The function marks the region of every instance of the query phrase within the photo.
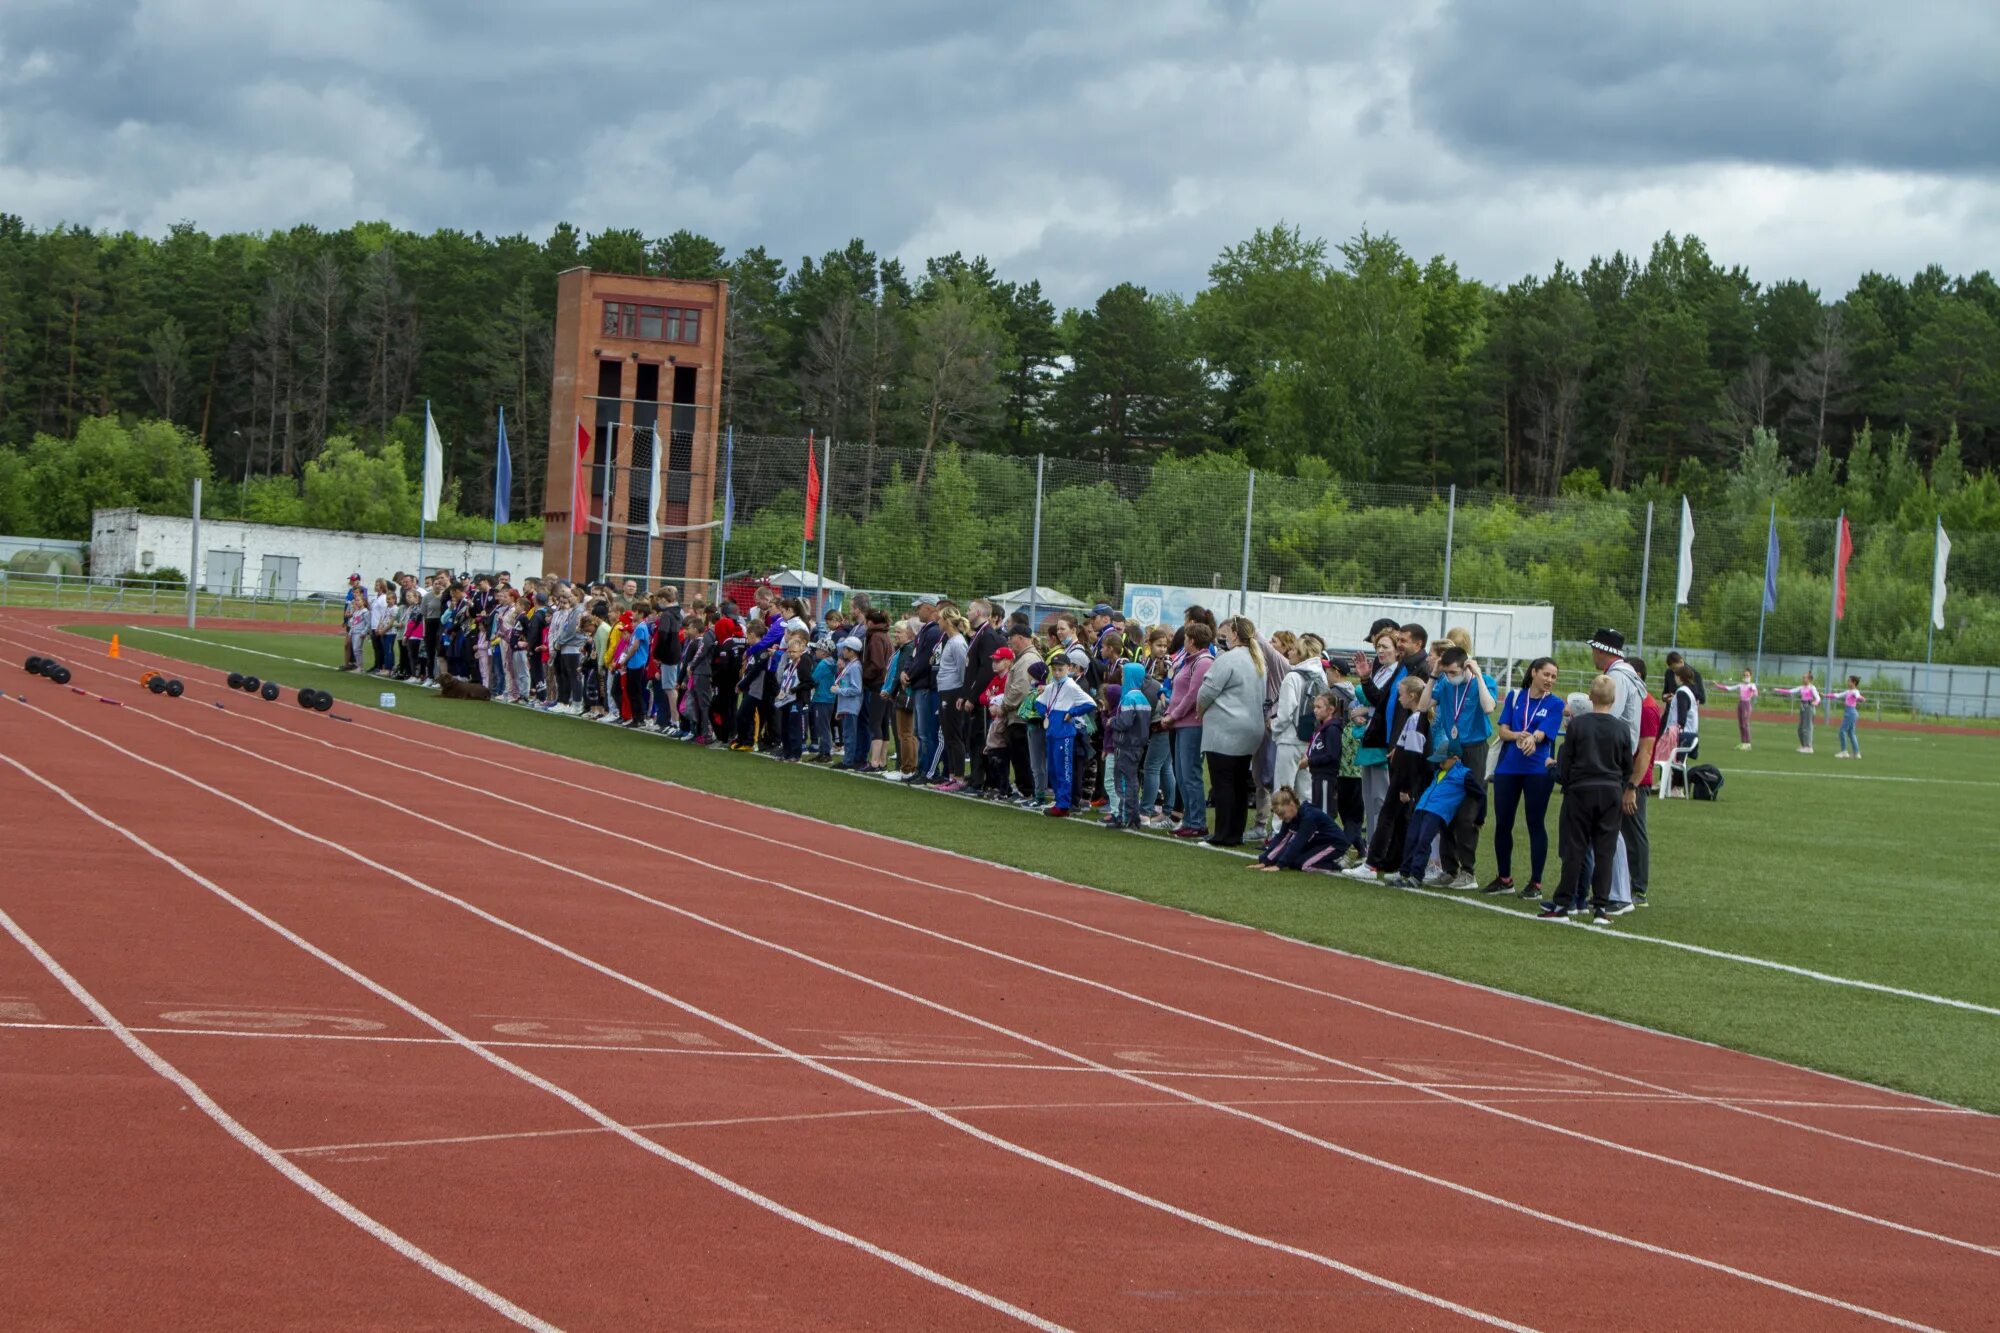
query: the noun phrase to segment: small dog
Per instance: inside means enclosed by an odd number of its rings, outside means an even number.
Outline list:
[[[439,697],[449,699],[461,699],[485,701],[490,700],[491,694],[489,688],[475,681],[446,674],[440,678]]]

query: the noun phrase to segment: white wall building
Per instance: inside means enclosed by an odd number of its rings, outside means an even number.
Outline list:
[[[130,508],[94,510],[89,565],[92,576],[111,577],[172,567],[198,579],[203,591],[285,597],[341,591],[352,573],[371,581],[398,571],[418,572],[419,540],[413,537],[209,519],[201,521],[199,569],[189,570],[192,522],[189,518],[148,514]],[[517,580],[542,572],[541,546],[500,544],[496,554],[489,542],[431,538],[423,543],[422,573],[438,569],[477,572],[510,571]]]

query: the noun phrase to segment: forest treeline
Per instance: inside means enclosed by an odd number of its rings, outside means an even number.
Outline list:
[[[219,505],[247,511],[252,497],[229,493],[249,477],[264,506],[304,499],[309,467],[333,447],[376,459],[393,443],[410,467],[426,399],[442,427],[460,510],[487,512],[497,408],[506,407],[514,459],[514,515],[540,510],[555,273],[572,266],[731,281],[723,419],[747,434],[802,435],[807,429],[929,457],[940,445],[1116,464],[1216,454],[1291,475],[1316,469],[1345,482],[1474,487],[1529,498],[1554,497],[1589,475],[1614,492],[1654,481],[1704,500],[1718,494],[1760,427],[1796,472],[1843,467],[1862,428],[1903,436],[1924,472],[1955,437],[1955,466],[1983,475],[2000,449],[2000,287],[1989,274],[1866,275],[1840,295],[1724,264],[1695,237],[1664,236],[1644,258],[1620,253],[1495,287],[1467,279],[1443,256],[1420,261],[1389,236],[1364,233],[1336,247],[1279,224],[1223,251],[1192,298],[1118,283],[1084,307],[1059,311],[1034,280],[952,253],[913,271],[859,241],[791,265],[758,246],[732,253],[702,235],[558,227],[545,240],[441,230],[423,236],[383,224],[213,236],[185,223],[159,238],[65,226],[42,230],[0,215],[0,439],[19,474],[34,451],[74,442],[90,417],[171,421],[207,452]]]

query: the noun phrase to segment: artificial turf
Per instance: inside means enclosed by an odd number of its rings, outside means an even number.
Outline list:
[[[162,632],[131,626],[77,626],[103,639],[116,629],[134,648],[320,688],[364,706],[394,688],[400,713],[990,860],[1693,1037],[2000,1113],[2000,1015],[1836,984],[1731,959],[1595,937],[1602,930],[1647,935],[2000,1009],[2000,752],[1991,738],[1862,728],[1864,760],[1834,761],[1832,727],[1821,728],[1817,755],[1797,755],[1790,726],[1758,725],[1754,751],[1737,753],[1733,724],[1711,719],[1705,756],[1728,776],[1719,802],[1655,801],[1650,812],[1653,905],[1597,930],[1511,920],[1454,898],[1533,914],[1532,905],[1510,897],[1402,893],[1325,875],[1250,875],[1240,862],[1158,837],[1120,833],[747,755],[711,750],[515,707],[441,700],[433,692],[339,671],[337,636],[212,630]],[[1491,836],[1481,839],[1481,878],[1492,873]],[[1525,880],[1525,831],[1517,832],[1516,873]],[[245,649],[324,665],[280,664]]]

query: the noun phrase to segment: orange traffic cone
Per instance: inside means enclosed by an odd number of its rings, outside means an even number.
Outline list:
[[[120,643],[118,634],[114,632],[111,638],[108,654],[110,658],[115,659],[120,658]]]

